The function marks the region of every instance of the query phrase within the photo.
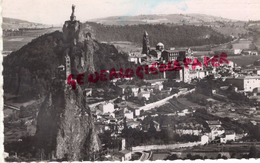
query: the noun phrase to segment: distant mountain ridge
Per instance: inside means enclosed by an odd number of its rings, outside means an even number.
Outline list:
[[[128,16],[114,16],[102,18],[93,19],[89,20],[91,22],[95,22],[107,25],[127,25],[146,24],[152,24],[169,23],[182,24],[184,23],[192,25],[197,25],[207,23],[218,22],[216,21],[225,22],[234,22],[239,20],[234,20],[220,17],[207,15],[201,14],[172,14],[164,15],[160,14],[162,15],[148,15]]]
[[[24,20],[12,18],[3,17],[3,21],[2,28],[4,30],[11,29],[28,28],[46,28],[51,26],[39,23],[31,22]]]

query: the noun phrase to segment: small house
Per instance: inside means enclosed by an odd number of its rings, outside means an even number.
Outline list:
[[[141,123],[138,121],[137,121],[129,120],[131,121],[127,121],[127,124],[128,128],[132,127],[130,128],[135,128],[140,127]]]
[[[215,140],[215,138],[220,136],[221,135],[225,133],[225,131],[223,127],[212,127],[211,130],[211,140]]]
[[[104,113],[113,113],[115,111],[114,106],[114,104],[109,102],[105,102],[104,104],[100,104],[99,106],[99,110],[100,110]]]
[[[236,135],[235,131],[231,130],[227,130],[226,129],[225,134],[226,141],[235,141]]]
[[[206,121],[208,124],[209,128],[221,127],[221,123],[222,125],[221,121],[217,120],[213,121]]]
[[[133,119],[134,117],[134,116],[133,112],[129,111],[127,111],[124,113],[124,117],[126,117],[128,119]]]
[[[88,97],[92,96],[92,88],[87,88],[86,87],[85,92],[86,97]]]
[[[147,100],[149,100],[150,96],[150,92],[146,91],[142,92],[141,91],[138,95],[138,99],[142,99],[143,97]]]
[[[209,140],[209,137],[206,135],[202,135],[201,138],[201,144],[203,145],[208,144]]]

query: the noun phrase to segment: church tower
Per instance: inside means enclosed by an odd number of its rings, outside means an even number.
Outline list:
[[[65,65],[66,75],[66,80],[68,77],[71,73],[71,68],[70,57],[67,53],[65,56],[65,63],[66,67]]]
[[[143,45],[142,54],[149,54],[150,47],[149,44],[149,40],[147,31],[144,31],[143,40]]]

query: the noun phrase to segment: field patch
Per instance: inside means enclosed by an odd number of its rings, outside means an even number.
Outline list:
[[[225,35],[230,35],[232,34],[238,36],[239,34],[243,34],[247,33],[247,30],[245,28],[241,27],[235,27],[237,28],[233,27],[214,27],[213,29]]]
[[[250,49],[250,44],[252,44],[252,42],[248,40],[241,40],[237,43],[234,43],[233,45],[233,49]]]
[[[116,47],[118,51],[126,52],[126,53],[131,52],[135,52],[139,53],[137,52],[141,53],[142,49],[143,48],[139,45],[135,43],[127,41],[115,41],[111,43]]]
[[[260,59],[260,56],[255,56],[249,55],[247,56],[228,56],[227,60],[229,61],[233,61],[235,63],[239,66],[247,65],[252,64],[259,59]]]
[[[24,40],[24,38],[14,38],[7,40],[9,41],[12,42],[10,41],[14,42],[19,41],[17,42]]]
[[[163,160],[169,156],[170,155],[167,151],[167,153],[153,153],[153,154],[150,160],[153,161],[159,160]]]
[[[196,103],[191,102],[191,101],[186,98],[178,98],[178,101],[182,104],[187,106],[198,107],[203,107],[203,106]]]
[[[19,141],[17,140],[21,138],[21,137],[26,135],[26,128],[22,126],[21,126],[18,124],[5,124],[4,129],[4,133],[5,137],[4,138],[5,142]]]
[[[60,30],[60,28],[45,28],[47,29],[29,30],[24,31],[22,35],[17,35],[11,36],[13,35],[3,36],[3,50],[6,51],[14,51],[18,50],[23,46],[32,41],[32,39],[34,39],[44,34],[50,33],[56,31],[56,30]]]

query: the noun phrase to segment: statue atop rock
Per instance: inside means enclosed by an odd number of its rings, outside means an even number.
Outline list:
[[[75,9],[75,5],[72,5],[72,13],[70,17],[71,22],[72,21],[75,21],[76,20],[76,16],[74,14]]]
[[[63,35],[64,43],[72,45],[76,45],[79,41],[79,40],[83,40],[79,37],[84,37],[80,35],[80,31],[81,25],[80,21],[76,20],[76,17],[74,13],[75,11],[75,5],[72,5],[72,14],[71,12],[70,20],[66,21],[65,22],[63,26]]]
[[[84,85],[80,85],[76,84],[76,89],[72,89],[70,85],[66,83],[69,75],[74,74],[76,78],[78,74],[84,74],[93,73],[95,69],[93,61],[93,56],[98,47],[90,32],[86,32],[86,26],[76,19],[75,14],[75,6],[72,4],[72,12],[69,20],[65,21],[63,28],[63,45],[62,47],[63,53],[60,61],[65,69],[65,73],[66,77],[65,82],[54,83],[49,87],[51,88],[40,109],[37,119],[36,144],[37,148],[42,149],[46,155],[53,155],[53,159],[65,159],[69,161],[82,160],[90,160],[93,153],[99,151],[101,148],[101,143],[95,130],[95,126],[90,109],[84,95]]]
[[[88,29],[89,27],[86,26],[86,24],[82,24],[80,21],[76,20],[75,11],[75,5],[72,5],[72,12],[70,18],[70,20],[65,21],[65,22],[63,26],[63,42],[66,48],[66,50],[64,53],[66,60],[66,67],[69,67],[68,70],[66,68],[66,72],[69,72],[73,74],[92,73],[96,72],[95,71],[93,60],[93,56],[96,45],[96,44],[92,37],[93,36]],[[70,62],[68,64],[67,60],[68,56],[70,58]],[[66,74],[66,79],[68,76],[68,74]]]

